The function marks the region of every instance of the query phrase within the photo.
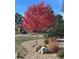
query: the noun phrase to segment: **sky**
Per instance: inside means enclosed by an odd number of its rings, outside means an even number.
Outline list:
[[[15,13],[18,12],[19,14],[24,15],[24,13],[28,8],[29,7],[33,4],[37,4],[42,1],[42,0],[15,0]],[[64,14],[61,10],[61,6],[64,2],[64,0],[43,0],[45,3],[45,4],[49,4],[54,12],[55,16],[57,14],[65,15]],[[61,4],[60,5],[60,3],[61,3]]]

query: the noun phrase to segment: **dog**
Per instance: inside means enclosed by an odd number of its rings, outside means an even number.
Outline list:
[[[48,51],[47,47],[45,46],[39,46],[36,48],[36,52],[43,54],[47,53]]]

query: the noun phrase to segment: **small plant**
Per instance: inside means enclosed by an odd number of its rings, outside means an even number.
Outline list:
[[[48,40],[46,40],[48,39],[44,40],[44,42],[47,46],[48,43]]]
[[[59,50],[57,53],[57,55],[58,57],[63,59],[64,57],[64,50]]]

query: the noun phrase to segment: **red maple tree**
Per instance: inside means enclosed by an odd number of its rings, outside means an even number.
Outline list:
[[[28,32],[29,30],[29,32],[33,32],[37,33],[42,30],[48,29],[50,27],[54,25],[55,17],[55,15],[54,15],[52,10],[51,9],[49,5],[45,5],[45,3],[38,3],[40,4],[30,6],[27,11],[26,11],[24,15],[23,20],[22,27],[23,25],[24,30]],[[37,44],[37,38],[36,40],[36,44],[35,47]]]
[[[22,25],[25,31],[34,32],[38,32],[42,30],[46,29],[54,25],[55,16],[49,5],[47,5],[44,3],[38,3],[40,4],[30,6],[26,12],[25,13],[23,18],[23,22]]]

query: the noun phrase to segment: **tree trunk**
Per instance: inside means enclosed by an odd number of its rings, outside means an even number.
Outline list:
[[[38,45],[38,33],[34,33],[35,37],[34,36],[35,41],[35,45],[32,46],[34,47]]]
[[[36,33],[36,45],[38,45],[38,33]]]

